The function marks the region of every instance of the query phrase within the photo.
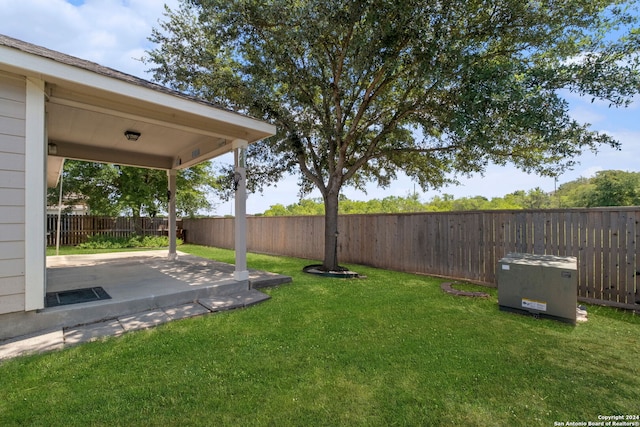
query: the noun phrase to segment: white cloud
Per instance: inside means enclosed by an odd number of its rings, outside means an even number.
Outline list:
[[[610,129],[612,130],[603,129],[603,131],[621,143],[619,150],[609,147],[602,147],[597,154],[591,155],[595,162],[601,163],[604,169],[615,169],[635,171],[640,171],[640,164],[638,160],[640,157],[640,129],[636,130],[620,130]]]
[[[571,117],[572,117],[580,123],[588,123],[592,125],[596,124],[603,121],[607,117],[602,114],[598,113],[596,109],[583,106],[579,105],[569,111]]]
[[[177,8],[179,0],[87,0],[82,4],[75,6],[63,0],[0,0],[0,31],[6,35],[78,57],[145,78],[150,78],[144,73],[148,67],[137,60],[144,55],[144,50],[152,47],[148,39],[151,34],[152,28],[158,25],[158,20],[162,18],[165,2],[172,8]]]
[[[593,166],[586,169],[581,172],[580,176],[586,178],[590,178],[594,177],[597,173],[603,170],[602,166]]]

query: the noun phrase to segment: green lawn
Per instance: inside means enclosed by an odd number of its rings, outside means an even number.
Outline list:
[[[249,254],[249,266],[293,276],[294,283],[266,290],[273,299],[250,308],[168,323],[150,330],[136,332],[47,354],[19,358],[0,364],[0,425],[140,425],[163,426],[186,425],[354,426],[421,425],[500,426],[553,426],[555,422],[598,422],[598,415],[640,415],[640,317],[604,307],[589,307],[589,322],[576,326],[498,311],[495,290],[466,285],[464,289],[489,291],[490,299],[455,297],[440,291],[440,279],[350,265],[368,278],[355,280],[319,278],[300,272],[310,261],[288,258]],[[233,263],[232,252],[183,244],[181,251]]]

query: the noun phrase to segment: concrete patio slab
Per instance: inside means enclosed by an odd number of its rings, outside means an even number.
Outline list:
[[[104,337],[111,336],[118,336],[125,332],[123,327],[118,320],[112,320],[74,327],[64,330],[64,339],[65,345],[72,345],[97,340]]]
[[[243,303],[245,307],[265,301],[271,298],[270,296],[259,291],[255,290],[250,290],[238,296],[238,297]]]
[[[11,358],[21,355],[44,352],[63,348],[64,344],[63,330],[54,330],[32,336],[22,337],[4,342],[0,347],[0,360]]]
[[[173,320],[162,310],[153,310],[129,316],[120,317],[118,320],[124,329],[126,331],[130,331],[142,329],[147,329]]]
[[[175,307],[163,308],[164,312],[173,320],[178,320],[180,319],[193,317],[210,313],[210,311],[206,308],[200,304],[196,303],[186,304]]]
[[[249,306],[266,300],[271,297],[256,290],[250,290],[237,295],[222,296],[200,299],[198,302],[213,312],[217,311],[228,310]]]
[[[238,298],[230,296],[223,297],[216,297],[200,299],[199,302],[201,304],[212,312],[242,308],[244,305]]]

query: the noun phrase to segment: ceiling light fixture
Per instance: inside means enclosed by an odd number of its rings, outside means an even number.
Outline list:
[[[130,141],[136,141],[140,138],[141,134],[142,133],[134,131],[128,130],[124,132],[125,137]]]

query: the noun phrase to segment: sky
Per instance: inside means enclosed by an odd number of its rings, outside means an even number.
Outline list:
[[[145,72],[149,67],[139,61],[153,46],[148,40],[152,30],[163,19],[164,5],[177,10],[179,0],[0,0],[0,33],[15,38],[110,67],[149,80],[153,77]],[[404,197],[416,191],[423,202],[442,194],[452,194],[455,198],[464,197],[483,196],[488,198],[499,197],[518,190],[528,190],[538,187],[547,192],[553,191],[557,185],[582,177],[591,177],[598,171],[612,169],[640,172],[640,96],[630,107],[623,109],[609,108],[608,104],[575,97],[569,97],[571,115],[579,121],[591,124],[592,129],[605,132],[622,142],[620,152],[603,146],[597,155],[589,152],[576,159],[579,163],[574,169],[563,174],[558,180],[526,174],[513,167],[489,166],[485,174],[468,178],[459,177],[460,185],[422,192],[407,176],[400,176],[388,189],[379,189],[373,183],[367,187],[367,193],[346,188],[342,193],[351,200],[366,200],[391,196]],[[298,202],[297,177],[290,177],[278,183],[276,187],[266,187],[263,194],[250,194],[247,201],[247,212],[251,214],[260,213],[277,203],[288,205]],[[217,206],[213,214],[224,215],[233,213],[233,203],[213,200]],[[228,156],[214,160],[220,163],[232,163],[232,159]],[[320,197],[319,191],[306,197]]]

